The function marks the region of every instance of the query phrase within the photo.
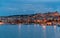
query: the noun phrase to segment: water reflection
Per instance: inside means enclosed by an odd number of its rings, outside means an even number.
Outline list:
[[[56,32],[56,38],[60,38],[60,27],[57,27]]]
[[[34,24],[34,25],[21,25],[21,24],[19,24],[19,28],[18,31],[19,31],[19,38],[21,37],[26,37],[27,38],[28,37],[28,38],[38,38],[39,36],[40,38],[48,38],[48,37],[51,37],[51,38],[54,37],[57,38],[58,36],[57,36],[57,31],[56,31],[57,29],[56,30],[57,26],[55,25],[54,26],[45,26],[45,25],[42,25],[42,26],[38,25],[38,24]],[[53,36],[51,36],[53,34]],[[23,27],[25,27],[23,28]],[[23,30],[22,29],[23,29]],[[25,29],[25,30],[24,29]],[[53,29],[54,29],[54,30]],[[24,30],[24,31],[23,31]],[[25,35],[25,36],[24,36]]]
[[[46,30],[46,26],[42,25],[44,26],[42,26],[43,30]]]
[[[34,24],[34,27],[36,27],[36,24]]]
[[[27,26],[27,31],[29,32],[30,31],[30,27],[32,26],[28,25]]]
[[[54,30],[56,30],[56,25],[54,25]]]
[[[21,28],[21,24],[18,24],[19,32]]]
[[[18,24],[18,37],[20,38],[21,36],[21,24]]]
[[[33,33],[33,38],[38,38],[43,36],[39,34],[41,34],[40,31],[41,33],[40,25],[38,24],[34,24],[33,30],[34,28]]]
[[[43,31],[43,37],[46,38],[46,26],[44,25],[42,25]]]
[[[57,38],[56,34],[56,30],[57,26],[56,25],[52,26],[54,27],[54,30],[55,38]]]
[[[18,37],[18,38],[60,38],[60,27],[57,26],[55,24],[54,26],[39,25],[39,24],[30,24],[30,25],[23,25],[23,24],[15,25],[15,26],[9,25],[9,26],[0,26],[0,34],[2,38],[2,36],[4,36],[4,34],[7,34],[6,36],[9,36],[10,37],[10,36],[15,36],[15,38]],[[7,33],[9,33],[9,35]],[[11,35],[11,33],[13,34]],[[13,37],[11,37],[11,38],[13,38]],[[15,34],[17,34],[15,35]],[[16,36],[17,35],[17,36]]]

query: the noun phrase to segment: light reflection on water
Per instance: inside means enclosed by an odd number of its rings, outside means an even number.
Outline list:
[[[37,24],[24,25],[23,24],[15,25],[5,25],[7,24],[0,26],[0,38],[60,38],[60,27],[56,26],[41,26]]]

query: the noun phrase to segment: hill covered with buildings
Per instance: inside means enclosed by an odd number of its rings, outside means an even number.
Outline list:
[[[41,24],[48,25],[53,25],[60,24],[60,13],[56,11],[57,12],[53,12],[43,13],[39,13],[27,15],[17,15],[5,16],[0,16],[0,23],[5,24],[32,24],[30,23],[38,24],[43,25]]]

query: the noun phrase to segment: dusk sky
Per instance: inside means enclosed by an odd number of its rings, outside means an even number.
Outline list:
[[[0,16],[3,16],[8,15],[6,16],[10,15],[14,15],[18,14],[16,15],[27,14],[32,14],[41,12],[45,13],[44,12],[52,11],[50,12],[55,11],[59,11],[60,13],[60,2],[59,4],[60,0],[0,0]]]

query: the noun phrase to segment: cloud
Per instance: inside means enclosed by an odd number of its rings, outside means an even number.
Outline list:
[[[40,13],[40,12],[48,12],[48,11],[54,11],[54,10],[57,10],[60,11],[60,8],[59,8],[60,7],[59,5],[60,5],[60,4],[58,5],[57,4],[55,5],[55,3],[53,4],[52,3],[49,3],[49,4],[48,3],[41,4],[37,2],[58,2],[59,0],[6,0],[2,2],[2,7],[0,7],[0,15],[2,11],[2,13],[6,13],[6,14],[28,14],[29,13],[30,14],[30,13]],[[33,2],[34,4],[31,3],[24,3],[24,4],[22,4],[17,2],[25,1],[24,2]],[[59,9],[55,9],[55,8],[59,8]],[[56,7],[56,6],[59,6],[59,7]],[[37,5],[36,3],[38,3]]]
[[[38,0],[38,1],[42,1],[42,2],[57,2],[57,1],[60,1],[60,0]],[[37,0],[36,0],[37,1]]]
[[[36,2],[59,2],[60,0],[22,0],[20,1],[25,1]]]
[[[60,2],[60,0],[2,0],[2,2]]]

